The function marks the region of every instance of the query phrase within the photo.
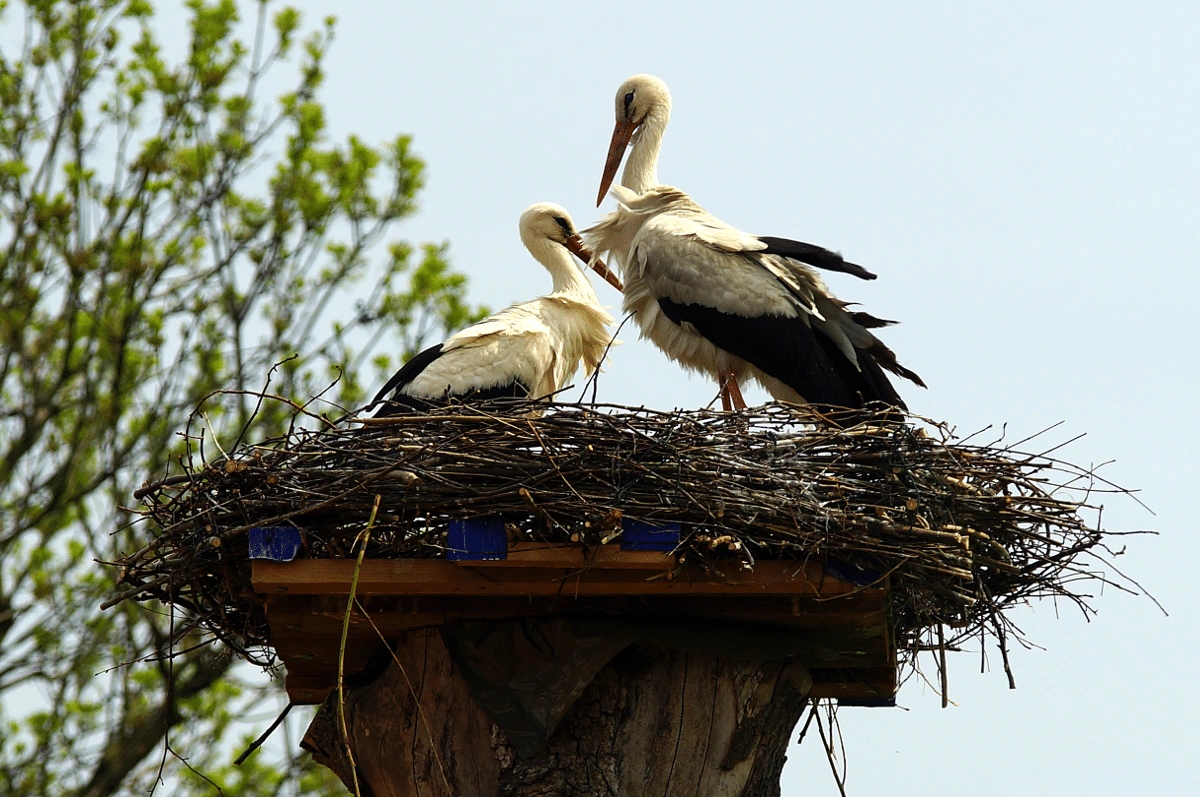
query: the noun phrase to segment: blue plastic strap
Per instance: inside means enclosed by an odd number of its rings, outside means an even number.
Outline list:
[[[654,551],[671,552],[679,545],[681,524],[677,521],[642,521],[626,517],[622,519],[622,533],[620,539],[620,548],[625,551]]]
[[[447,559],[454,561],[472,561],[503,560],[507,558],[508,541],[503,518],[499,515],[450,521],[447,537]]]
[[[254,527],[249,530],[249,559],[255,559],[288,562],[295,558],[301,547],[301,536],[299,528],[289,527]]]

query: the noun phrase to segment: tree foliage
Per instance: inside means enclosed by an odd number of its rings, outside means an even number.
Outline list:
[[[412,213],[424,168],[404,135],[379,148],[352,137],[337,145],[325,140],[325,112],[318,98],[333,20],[306,34],[297,11],[258,0],[245,20],[235,0],[188,0],[186,43],[171,49],[160,42],[154,9],[145,0],[28,0],[18,9],[0,1],[0,721],[0,792],[27,795],[145,794],[162,771],[170,790],[212,793],[211,777],[228,794],[260,795],[329,787],[329,780],[294,758],[227,765],[247,728],[242,720],[270,721],[275,703],[261,707],[265,688],[216,647],[179,635],[180,619],[126,604],[100,612],[99,603],[112,595],[115,573],[100,564],[141,545],[127,505],[142,480],[167,471],[189,411],[214,390],[263,388],[302,402],[337,380],[326,398],[350,407],[399,359],[375,353],[381,341],[409,355],[430,335],[458,327],[482,314],[466,303],[464,278],[448,267],[444,246],[389,243],[382,263],[372,258],[394,223]],[[205,420],[217,435],[252,424],[255,437],[277,434],[284,419],[269,401],[256,417],[253,396],[206,404]],[[171,644],[186,652],[169,661],[156,653]],[[286,86],[277,102],[258,98]]]

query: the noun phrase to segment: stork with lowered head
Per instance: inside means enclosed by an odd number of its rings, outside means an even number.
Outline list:
[[[582,361],[587,374],[598,368],[611,341],[608,327],[614,320],[600,305],[589,281],[572,258],[574,254],[586,264],[595,260],[594,268],[619,290],[622,284],[596,258],[580,238],[569,214],[559,205],[541,202],[528,208],[520,217],[520,238],[533,257],[551,273],[553,288],[549,294],[511,306],[452,335],[449,339],[416,354],[387,381],[366,410],[384,402],[374,417],[381,417],[443,405],[452,400],[475,401],[502,397],[539,399],[552,396],[568,384]]]

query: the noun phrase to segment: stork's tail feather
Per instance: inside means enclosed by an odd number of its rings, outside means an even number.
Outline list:
[[[868,313],[859,311],[849,313],[852,320],[860,326],[867,328],[880,328],[894,325],[898,323],[896,321],[878,318]]]
[[[892,373],[905,378],[923,388],[928,387],[917,373],[899,364],[895,353],[878,339],[872,336],[872,345],[863,351],[869,358],[883,368]]]

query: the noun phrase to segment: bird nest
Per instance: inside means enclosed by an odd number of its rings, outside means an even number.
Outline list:
[[[1045,455],[1024,454],[1007,445],[974,443],[925,418],[857,415],[838,424],[806,407],[772,403],[736,413],[560,404],[538,417],[495,405],[453,406],[419,414],[305,428],[201,462],[199,440],[191,437],[183,472],[142,488],[137,495],[156,536],[140,550],[120,560],[122,593],[116,599],[157,600],[180,607],[193,623],[255,661],[271,642],[262,603],[251,587],[247,532],[254,526],[294,525],[302,531],[303,557],[348,558],[379,497],[367,558],[443,557],[450,520],[500,514],[516,538],[590,546],[619,541],[622,517],[682,522],[677,561],[701,566],[716,560],[815,559],[879,576],[889,587],[899,650],[915,653],[940,638],[943,649],[973,635],[1003,640],[1014,632],[1005,611],[1034,597],[1066,598],[1088,613],[1086,588],[1115,574],[1106,558],[1111,533],[1101,529],[1094,494],[1118,490],[1088,470]]]

